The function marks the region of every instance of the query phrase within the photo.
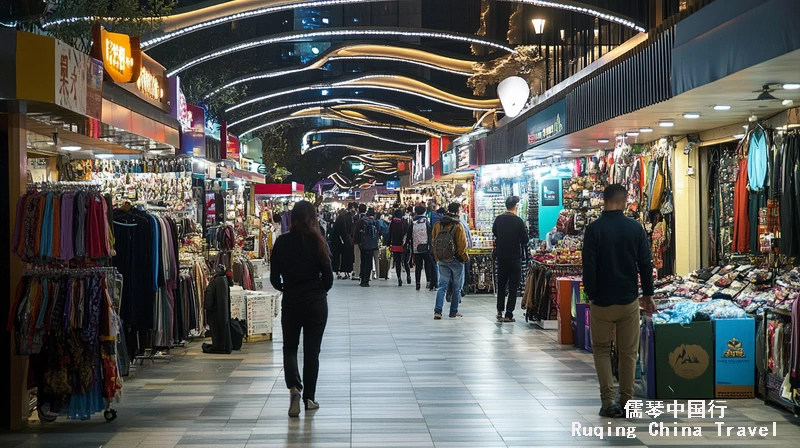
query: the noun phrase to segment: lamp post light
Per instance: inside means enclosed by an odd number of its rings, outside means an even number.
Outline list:
[[[542,38],[546,21],[545,19],[540,18],[536,18],[532,20],[533,27],[538,39],[538,45],[539,57],[542,57]],[[545,83],[545,88],[549,88],[549,82],[548,67],[547,68],[548,62],[546,57],[545,60],[545,74],[547,81]]]
[[[546,20],[544,19],[532,19],[533,27],[534,25],[534,30],[537,35],[541,35],[543,33]]]

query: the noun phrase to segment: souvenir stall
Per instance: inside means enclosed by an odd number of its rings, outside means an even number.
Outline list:
[[[419,185],[400,189],[400,204],[404,209],[418,205],[435,205],[436,209],[442,208],[446,208],[450,203],[457,202],[461,204],[461,214],[460,219],[468,223],[472,234],[472,229],[476,229],[474,206],[474,199],[473,182],[469,180],[465,181],[439,182],[427,185]]]
[[[272,246],[279,235],[288,231],[290,226],[290,212],[296,202],[304,199],[304,185],[293,182],[285,184],[256,184],[254,188],[255,208],[255,215],[260,217],[261,230],[259,241],[259,258],[269,261]]]

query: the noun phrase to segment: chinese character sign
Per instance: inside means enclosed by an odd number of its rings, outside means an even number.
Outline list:
[[[87,84],[88,71],[90,66],[89,56],[56,39],[55,46],[56,81],[55,86],[55,104],[81,114],[86,114]]]
[[[137,81],[140,75],[142,60],[139,37],[124,34],[107,32],[101,25],[95,25],[93,29],[93,37],[92,56],[103,61],[105,71],[115,83],[132,83]]]

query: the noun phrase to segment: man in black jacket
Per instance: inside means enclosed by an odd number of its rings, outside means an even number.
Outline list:
[[[627,192],[623,186],[615,184],[604,189],[604,210],[600,218],[588,226],[585,233],[582,253],[584,290],[590,300],[591,332],[594,360],[599,382],[602,401],[600,416],[615,418],[624,416],[624,405],[633,397],[635,368],[640,336],[640,305],[648,314],[656,310],[652,296],[654,292],[650,241],[643,227],[637,222],[625,216],[623,212],[626,206]],[[616,327],[616,344],[619,360],[619,377],[620,401],[616,402],[610,355],[612,338]],[[643,296],[639,298],[639,278],[642,286]]]
[[[519,196],[512,196],[506,199],[506,212],[496,217],[492,229],[495,239],[495,255],[498,265],[497,308],[498,312],[496,317],[498,322],[515,322],[513,314],[516,304],[518,286],[520,282],[522,261],[525,257],[525,252],[529,239],[525,222],[517,215],[520,201]],[[508,300],[506,304],[506,286],[508,293]]]

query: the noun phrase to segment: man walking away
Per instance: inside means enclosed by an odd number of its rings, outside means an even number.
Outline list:
[[[360,250],[360,274],[361,281],[360,286],[365,287],[369,287],[370,278],[373,262],[373,257],[379,246],[379,238],[378,227],[375,218],[375,213],[374,209],[370,208],[365,216],[360,219],[356,225],[355,232]]]
[[[432,239],[435,259],[439,267],[438,292],[437,293],[434,314],[434,320],[442,319],[442,310],[446,293],[451,280],[454,286],[449,315],[450,318],[462,317],[458,310],[461,298],[460,289],[463,273],[463,265],[468,258],[466,246],[466,238],[464,229],[459,220],[458,215],[460,204],[454,202],[448,207],[449,211],[432,229]]]
[[[352,280],[360,280],[361,258],[361,250],[359,245],[360,237],[355,228],[358,223],[366,214],[367,209],[366,204],[359,204],[353,203],[353,230],[354,252],[354,263]]]
[[[431,226],[426,216],[426,210],[424,206],[419,205],[414,208],[416,215],[412,225],[408,229],[409,234],[408,238],[411,242],[411,247],[414,254],[415,264],[416,291],[421,289],[421,272],[424,267],[427,282],[426,288],[432,290],[432,278],[431,237]]]
[[[408,231],[406,222],[403,216],[403,210],[397,209],[389,226],[389,234],[388,243],[390,247],[398,281],[398,286],[402,286],[402,268],[405,267],[406,271],[407,283],[411,284],[410,269],[404,262],[406,247],[406,243]]]
[[[524,221],[517,215],[520,201],[519,196],[510,196],[505,203],[507,211],[496,218],[493,224],[492,231],[495,238],[495,256],[498,264],[497,307],[497,322],[516,322],[513,313],[516,306],[517,292],[520,281],[522,261],[525,257],[525,253],[529,239]],[[508,300],[506,303],[506,290],[508,294]]]
[[[601,217],[588,226],[585,233],[582,256],[584,289],[590,301],[591,319],[590,323],[594,358],[602,399],[601,416],[614,418],[623,417],[625,404],[633,397],[635,369],[640,336],[640,304],[648,314],[655,311],[650,244],[647,234],[640,224],[624,215],[622,211],[626,208],[627,191],[622,185],[614,184],[604,189],[604,210]],[[612,339],[614,332],[619,360],[619,377],[620,399],[617,404],[614,388],[610,355]],[[637,301],[640,277],[643,296]]]

